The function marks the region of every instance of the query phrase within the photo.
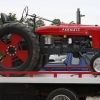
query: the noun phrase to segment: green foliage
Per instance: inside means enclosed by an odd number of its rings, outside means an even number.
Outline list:
[[[7,16],[8,16],[10,21],[18,21],[16,17],[16,14],[9,13]],[[3,24],[1,18],[0,19],[0,25]]]
[[[60,24],[61,23],[60,19],[54,19],[52,23],[51,24],[51,25]]]
[[[36,21],[36,28],[40,27],[41,26],[45,26],[45,24],[43,20],[40,19]]]
[[[45,26],[45,25],[44,21],[39,19],[39,20],[36,21],[36,28],[37,28],[41,26]],[[25,22],[25,24],[27,24],[29,26],[33,27],[33,24],[32,19],[31,21],[28,17]]]
[[[12,21],[17,21],[16,14],[9,13],[8,16],[11,22]]]
[[[33,25],[33,23],[28,17],[25,22],[27,25],[32,27]]]

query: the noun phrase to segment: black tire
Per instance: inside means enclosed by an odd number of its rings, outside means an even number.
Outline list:
[[[42,66],[44,67],[47,63],[49,59],[50,55],[46,54],[47,55],[43,55],[43,61]]]
[[[39,52],[40,48],[39,50],[39,45],[38,41],[35,37],[34,33],[31,31],[33,30],[31,30],[25,26],[19,23],[6,23],[8,24],[3,24],[0,28],[0,38],[1,40],[2,36],[6,35],[6,33],[11,33],[9,34],[13,35],[13,33],[17,35],[22,37],[22,39],[23,39],[27,42],[28,50],[28,55],[24,63],[20,65],[15,68],[9,68],[5,66],[2,64],[0,64],[0,70],[3,71],[30,71],[34,68],[37,63],[39,56]],[[0,48],[2,48],[1,46]]]
[[[66,100],[67,100],[68,97],[68,100],[79,100],[78,96],[76,95],[77,94],[72,91],[68,89],[62,88],[58,88],[60,89],[57,89],[51,92],[48,96],[46,100],[58,100],[57,97],[62,95],[62,96],[66,97]]]
[[[96,72],[100,72],[100,66],[99,64],[99,69],[95,68],[94,67],[94,63],[96,59],[100,58],[100,54],[96,54],[95,57],[94,55],[90,61],[90,66],[92,70],[92,71]]]
[[[42,67],[43,57],[42,53],[41,55],[40,53],[38,61],[34,68],[33,67],[33,71],[40,71]]]
[[[45,68],[45,66],[49,59],[49,55],[44,55],[40,54],[40,56],[36,65],[33,69],[35,71],[40,71],[44,66]]]

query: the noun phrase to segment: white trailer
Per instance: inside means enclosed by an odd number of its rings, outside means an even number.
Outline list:
[[[73,71],[65,72],[67,71],[59,72],[48,71],[44,72],[0,72],[0,74],[2,74],[0,78],[0,96],[1,100],[100,100],[99,94],[100,90],[100,77],[99,72],[89,72],[91,71],[83,72],[71,72]],[[13,74],[14,75],[18,74],[21,75],[26,74],[23,78],[23,76],[18,77],[14,77],[10,76]]]

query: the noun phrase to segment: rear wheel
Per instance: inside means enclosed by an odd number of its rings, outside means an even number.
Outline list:
[[[2,25],[0,28],[0,70],[3,71],[26,71],[24,70],[28,71],[32,70],[35,66],[38,60],[39,54],[38,56],[39,52],[39,47],[37,39],[35,39],[35,36],[33,32],[28,28],[18,23],[9,23]]]
[[[46,100],[79,100],[78,96],[76,95],[77,94],[72,91],[68,89],[60,88],[55,90],[49,94]]]
[[[43,67],[47,64],[47,63],[49,59],[50,55],[47,54],[43,56],[43,65],[42,63]]]
[[[40,54],[40,56],[36,65],[33,69],[33,70],[37,71],[41,70],[44,66],[45,68],[45,66],[49,59],[49,55],[44,55]]]

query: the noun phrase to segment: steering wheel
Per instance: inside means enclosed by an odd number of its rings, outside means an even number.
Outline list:
[[[23,11],[21,19],[21,21],[23,21],[27,18],[28,12],[28,6],[26,6]]]

